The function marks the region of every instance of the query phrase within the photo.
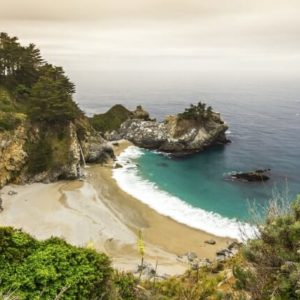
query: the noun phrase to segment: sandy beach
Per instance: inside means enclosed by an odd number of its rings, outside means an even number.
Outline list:
[[[216,251],[227,247],[233,241],[228,238],[217,237],[202,231],[191,228],[159,214],[141,202],[120,189],[116,182],[112,177],[113,162],[103,165],[93,165],[86,168],[86,179],[81,181],[66,181],[48,184],[36,183],[22,186],[8,185],[0,191],[3,202],[4,211],[0,213],[0,225],[11,226],[22,229],[39,239],[43,239],[53,236],[62,237],[70,243],[80,246],[92,245],[95,249],[107,253],[111,258],[114,267],[127,271],[135,271],[140,260],[136,244],[138,231],[142,230],[146,246],[145,262],[154,265],[158,262],[157,273],[172,275],[183,273],[188,267],[187,263],[177,258],[189,251],[195,252],[199,258],[214,259]],[[123,141],[114,146],[116,155],[120,154],[131,143]],[[204,240],[215,239],[216,245],[206,244]]]

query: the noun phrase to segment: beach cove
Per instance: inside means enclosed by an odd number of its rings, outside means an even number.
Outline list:
[[[25,185],[7,185],[1,191],[4,211],[0,215],[0,225],[5,226],[13,226],[24,230],[39,239],[44,239],[54,236],[61,237],[72,244],[80,246],[92,245],[96,250],[106,252],[112,260],[113,266],[120,270],[129,271],[135,271],[140,260],[136,244],[138,231],[142,230],[146,246],[145,262],[154,265],[158,262],[157,273],[170,275],[181,274],[188,268],[188,264],[177,258],[188,252],[195,252],[200,259],[207,258],[211,260],[215,259],[216,251],[226,248],[233,240],[229,238],[218,237],[200,230],[195,229],[179,223],[166,216],[161,215],[146,205],[122,190],[112,176],[113,166],[113,160],[109,163],[104,165],[91,165],[86,168],[86,180],[65,181],[47,184],[37,183]],[[120,155],[130,144],[127,140],[114,145],[115,154]],[[214,246],[204,242],[211,239],[217,242]],[[11,191],[17,192],[12,194]]]

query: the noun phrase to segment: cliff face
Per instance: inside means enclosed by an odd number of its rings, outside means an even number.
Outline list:
[[[114,156],[112,148],[105,140],[95,133],[91,131],[85,131],[79,138],[78,129],[74,123],[71,122],[58,130],[58,128],[47,129],[31,125],[27,123],[23,123],[14,130],[0,132],[0,188],[6,184],[12,182],[17,183],[40,182],[49,182],[61,179],[76,179],[82,175],[82,165],[86,162],[95,163],[93,162],[101,163]]]
[[[227,142],[225,133],[229,126],[223,122],[219,114],[213,112],[209,118],[196,120],[194,119],[182,119],[179,115],[167,117],[164,122],[160,123],[153,121],[145,121],[137,119],[131,119],[124,122],[120,128],[118,137],[124,138],[129,140],[138,146],[150,149],[156,149],[162,151],[173,153],[180,153],[185,154],[201,151],[210,146],[219,143],[223,144]]]
[[[27,154],[24,150],[24,146],[27,138],[26,128],[22,125],[12,131],[8,131],[0,132],[0,188],[15,178],[20,172],[24,166],[27,158]]]

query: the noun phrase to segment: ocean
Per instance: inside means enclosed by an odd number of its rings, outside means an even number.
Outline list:
[[[176,160],[168,155],[135,147],[129,148],[118,158],[125,168],[114,170],[114,177],[123,189],[159,212],[187,225],[222,236],[239,237],[239,222],[250,223],[252,218],[248,208],[255,206],[262,212],[271,198],[280,196],[292,201],[300,191],[300,91],[296,80],[286,80],[257,78],[246,80],[242,78],[229,79],[211,78],[192,76],[192,79],[181,74],[180,76],[162,76],[159,81],[157,77],[136,78],[132,80],[116,80],[108,85],[109,77],[105,79],[106,84],[98,84],[94,94],[82,92],[86,96],[82,102],[78,100],[82,107],[89,113],[104,111],[116,103],[123,104],[131,109],[140,104],[160,121],[166,115],[180,112],[191,103],[205,102],[220,113],[229,126],[227,134],[232,143],[224,146],[217,146],[200,153]],[[234,171],[248,171],[270,168],[271,179],[263,183],[247,183],[228,180],[228,174]]]

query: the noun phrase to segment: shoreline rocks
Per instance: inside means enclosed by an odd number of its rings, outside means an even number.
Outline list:
[[[233,179],[246,182],[262,182],[266,181],[270,179],[269,175],[266,174],[271,171],[269,170],[271,169],[256,169],[258,170],[248,172],[234,173],[230,175],[232,179]]]
[[[170,153],[174,155],[185,155],[194,153],[205,150],[207,148],[219,144],[223,145],[229,142],[225,133],[228,128],[228,126],[221,118],[219,113],[213,112],[210,113],[209,117],[205,116],[201,117],[186,119],[181,116],[181,114],[166,117],[165,122],[158,122],[154,120],[147,120],[148,114],[143,111],[143,119],[139,118],[134,118],[126,120],[121,126],[118,131],[115,131],[107,135],[111,140],[126,139],[130,141],[138,147]]]

